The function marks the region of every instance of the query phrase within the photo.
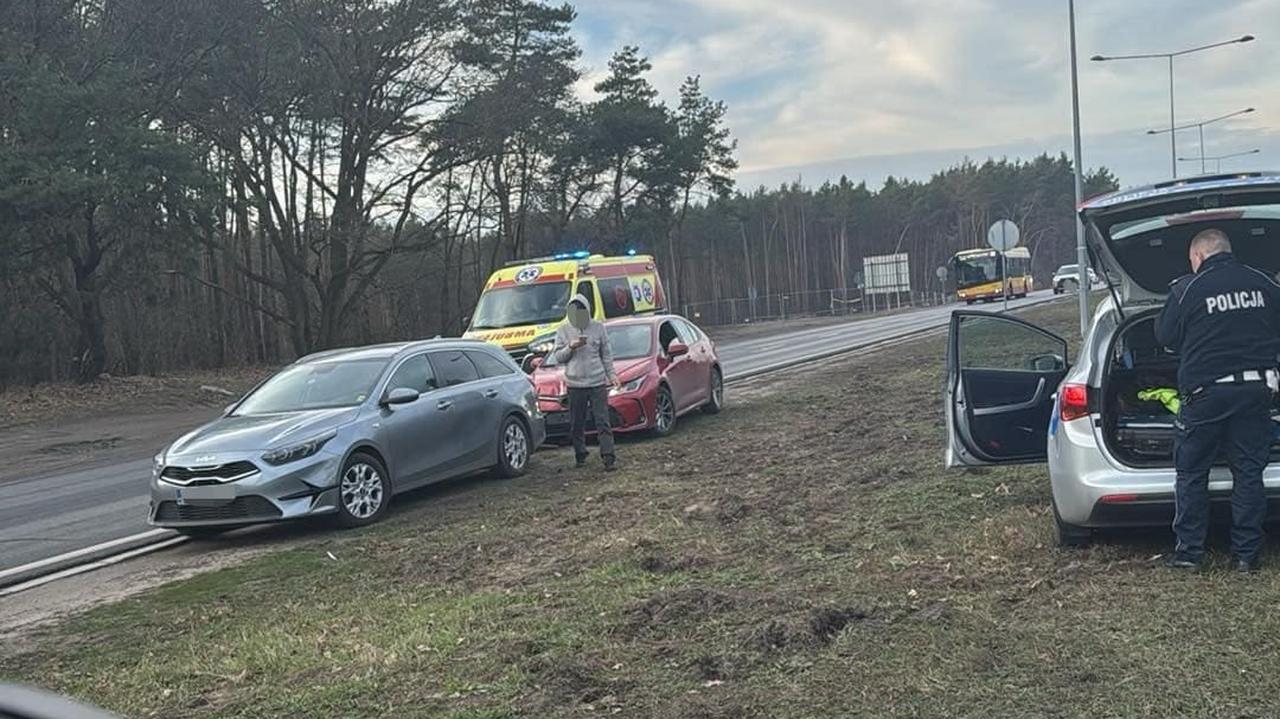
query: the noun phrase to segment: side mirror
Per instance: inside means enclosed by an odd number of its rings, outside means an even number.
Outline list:
[[[387,394],[382,403],[384,406],[405,405],[416,401],[421,397],[418,391],[408,388],[394,388]]]
[[[690,348],[686,344],[679,340],[673,340],[668,346],[667,352],[669,356],[673,358],[682,356],[688,354]]]
[[[463,329],[469,328],[471,323],[472,317],[469,315],[462,317],[461,322]]]
[[[1067,367],[1065,358],[1058,355],[1050,353],[1036,356],[1030,359],[1031,370],[1045,372],[1062,370]]]

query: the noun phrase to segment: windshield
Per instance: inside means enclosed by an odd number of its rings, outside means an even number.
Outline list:
[[[566,315],[571,284],[566,281],[512,286],[487,290],[481,295],[472,320],[471,330],[496,329],[517,326],[541,324],[562,320]]]
[[[611,326],[607,328],[611,351],[615,360],[626,360],[642,358],[650,355],[652,347],[652,327],[647,324]],[[554,355],[548,355],[545,360],[543,366],[551,367],[557,365]]]
[[[322,362],[293,366],[285,369],[267,381],[251,394],[236,408],[234,415],[257,415],[356,406],[365,402],[388,363],[384,358],[367,360]]]
[[[1078,274],[1078,265],[1064,265],[1058,268],[1056,275],[1057,274],[1061,275],[1066,274]]]
[[[993,253],[984,255],[964,257],[957,256],[955,260],[957,288],[964,288],[998,281],[1000,278],[996,255]]]

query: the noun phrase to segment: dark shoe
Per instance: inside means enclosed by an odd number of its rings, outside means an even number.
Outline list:
[[[604,468],[606,472],[612,472],[616,470],[616,458],[612,455],[608,455],[603,457]]]
[[[1202,567],[1202,560],[1188,558],[1184,556],[1179,556],[1175,554],[1168,557],[1164,560],[1164,567],[1171,569],[1185,571],[1199,571]]]
[[[1261,564],[1260,560],[1256,558],[1252,559],[1246,559],[1238,558],[1233,561],[1232,566],[1233,570],[1239,573],[1246,574],[1259,572],[1261,568]]]
[[[589,455],[576,455],[575,460],[575,468],[582,468],[586,466]]]

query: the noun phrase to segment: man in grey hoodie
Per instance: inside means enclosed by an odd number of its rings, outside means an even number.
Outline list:
[[[564,367],[564,376],[568,388],[571,425],[570,429],[577,467],[584,466],[589,455],[585,440],[586,422],[589,410],[592,412],[602,457],[606,471],[613,471],[616,460],[613,435],[610,423],[608,402],[609,390],[618,385],[610,344],[605,326],[591,317],[588,298],[577,293],[570,301],[568,309],[569,321],[558,329],[553,354],[556,363]]]

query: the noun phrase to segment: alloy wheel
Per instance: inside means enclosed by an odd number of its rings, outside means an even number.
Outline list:
[[[509,468],[517,472],[523,469],[528,459],[529,453],[529,441],[526,433],[521,425],[517,421],[512,421],[507,425],[503,440],[504,455]]]
[[[381,508],[384,498],[384,485],[382,477],[376,467],[364,462],[356,462],[349,467],[343,475],[340,488],[341,500],[347,512],[357,519],[367,519],[375,514]]]
[[[655,419],[659,431],[666,432],[674,424],[675,416],[675,405],[669,391],[659,391],[656,403],[656,415]]]

